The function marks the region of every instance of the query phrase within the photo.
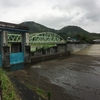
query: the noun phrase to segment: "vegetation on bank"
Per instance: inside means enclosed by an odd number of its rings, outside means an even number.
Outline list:
[[[92,37],[85,35],[80,34],[76,34],[75,38],[79,40],[79,41],[85,43],[83,42],[88,43],[92,43],[94,39],[94,37]]]
[[[45,91],[41,89],[36,87],[29,84],[24,83],[27,87],[33,91],[35,91],[37,94],[46,99],[46,92]]]
[[[5,100],[21,100],[21,99],[17,97],[19,96],[17,96],[15,91],[16,91],[14,87],[11,82],[7,76],[5,71],[4,70],[0,68],[0,80],[2,81],[1,85],[2,89],[2,99]]]
[[[52,95],[51,91],[47,91],[47,92],[42,89],[39,88],[31,85],[30,84],[26,84],[26,83],[24,84],[30,89],[34,91],[40,96],[46,100],[50,100]]]
[[[6,74],[7,74],[1,67],[0,69],[0,79],[2,82],[1,86],[2,88],[2,99],[5,100],[21,100],[20,96],[19,98],[18,95],[16,93],[16,91],[13,84],[11,82]],[[46,100],[50,100],[50,99],[52,95],[50,94],[52,94],[51,91],[47,91],[47,92],[37,87],[33,86],[29,85],[31,84],[26,84],[26,83],[24,84],[30,89],[37,93],[38,95],[42,97]]]

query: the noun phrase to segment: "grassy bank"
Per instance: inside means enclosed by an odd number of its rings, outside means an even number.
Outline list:
[[[40,96],[46,99],[47,96],[45,91],[41,89],[36,87],[29,84],[24,83],[27,87],[33,91],[34,91]]]
[[[50,100],[52,94],[51,91],[47,90],[49,91],[44,91],[44,90],[37,87],[35,87],[29,84],[26,84],[24,83],[28,88],[34,91],[40,96],[46,100]]]
[[[18,97],[16,94],[14,87],[11,82],[7,76],[5,71],[0,68],[0,79],[2,82],[2,86],[1,84],[2,88],[2,96],[3,100],[22,100],[19,98]]]

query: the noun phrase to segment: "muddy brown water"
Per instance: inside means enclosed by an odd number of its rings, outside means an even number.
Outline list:
[[[55,97],[51,99],[54,100],[100,100],[100,57],[98,56],[82,56],[74,55],[67,58],[59,59],[48,61],[42,62],[35,65],[28,66],[28,68],[25,68],[24,71],[29,73],[31,79],[28,78],[31,82],[28,83],[33,83],[38,86],[41,85],[41,87],[46,90],[47,88],[46,88],[40,84],[42,84],[43,84],[42,81],[45,81],[45,84],[43,85],[48,85],[46,86],[49,87],[50,85],[47,84],[51,84],[51,86],[49,89],[51,88],[52,92],[53,90],[53,86],[57,86],[57,88],[61,88],[56,90],[54,87],[54,91],[53,93],[56,93],[57,98]],[[24,75],[21,76],[21,74],[17,74],[17,79],[21,81],[24,76]],[[59,97],[60,92],[62,94],[64,95],[61,95],[66,97]],[[35,77],[33,80],[35,79],[35,83],[32,80],[33,75]],[[18,73],[18,71],[15,71],[11,73]],[[66,94],[70,96],[68,98],[66,95]],[[21,80],[19,77],[22,77]],[[56,94],[52,94],[54,95]],[[35,74],[36,73],[38,74]]]

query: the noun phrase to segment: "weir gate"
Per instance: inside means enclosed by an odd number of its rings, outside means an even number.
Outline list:
[[[63,53],[66,52],[66,42],[63,38],[58,35],[51,32],[45,32],[33,34],[29,34],[28,31],[29,33],[29,28],[27,27],[15,24],[3,22],[0,22],[0,66],[6,67],[10,67],[10,65],[22,63],[29,63],[34,59],[35,62],[35,58],[34,57],[40,56],[41,57],[45,55],[47,55],[47,58],[45,57],[46,59],[52,57],[51,57],[53,53],[54,58],[56,55],[56,57],[60,55],[62,55],[59,53]],[[44,45],[46,45],[47,45],[45,49]],[[42,48],[40,44],[41,44],[43,45]],[[49,44],[49,48],[47,47]],[[38,47],[35,46],[39,45],[38,46]],[[48,56],[49,54],[50,56],[50,57]],[[31,51],[32,50],[34,51]],[[57,54],[58,52],[58,55]]]
[[[30,51],[29,40],[29,36],[27,35],[29,35],[28,31],[29,31],[28,27],[22,26],[15,24],[3,22],[0,22],[0,66],[7,67],[8,67],[13,64],[22,63],[29,63],[31,61],[30,56]],[[13,34],[16,33],[21,35],[21,42],[19,43],[15,43],[17,42],[12,43],[11,49],[10,47],[9,49],[7,35],[10,31],[10,33],[13,32]],[[9,38],[11,38],[10,36]]]

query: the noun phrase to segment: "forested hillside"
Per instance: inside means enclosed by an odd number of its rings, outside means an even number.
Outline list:
[[[27,21],[29,22],[24,22],[19,25],[21,25],[28,26],[30,30],[30,33],[45,32],[54,32],[55,34],[56,30],[54,29],[52,29],[40,24],[36,23],[32,21]]]
[[[95,39],[100,38],[100,34],[95,33],[91,33],[85,30],[78,26],[66,26],[61,29],[58,30],[52,29],[38,23],[36,23],[32,21],[26,21],[28,22],[24,22],[19,25],[21,25],[28,26],[30,30],[31,31],[29,31],[31,35],[31,33],[46,32],[51,32],[56,33],[63,37],[65,39],[68,37],[81,39],[82,40],[87,40],[85,41],[90,40],[91,40]]]

